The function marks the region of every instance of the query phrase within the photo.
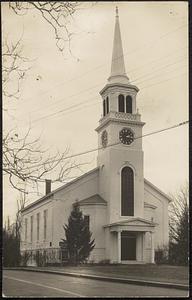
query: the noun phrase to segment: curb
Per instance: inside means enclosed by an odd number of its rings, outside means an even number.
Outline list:
[[[169,283],[153,281],[132,279],[115,277],[110,277],[99,275],[94,275],[79,273],[67,272],[51,270],[45,270],[29,268],[6,268],[3,270],[9,270],[26,271],[44,273],[60,275],[67,276],[82,278],[105,281],[122,283],[127,284],[132,284],[146,286],[150,286],[166,288],[173,288],[183,290],[189,290],[189,289],[188,285],[179,284],[173,283]]]

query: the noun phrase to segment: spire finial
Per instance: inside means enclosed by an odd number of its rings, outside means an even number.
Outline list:
[[[116,6],[116,17],[120,17],[118,15],[118,6]]]

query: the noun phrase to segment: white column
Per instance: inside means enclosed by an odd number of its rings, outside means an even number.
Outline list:
[[[118,263],[121,263],[121,231],[119,231],[117,232],[118,246]]]
[[[145,232],[143,232],[142,237],[142,258],[144,262],[145,260]]]
[[[155,255],[154,250],[154,234],[155,233],[151,232],[151,263],[152,263],[156,262],[154,260],[154,253]]]

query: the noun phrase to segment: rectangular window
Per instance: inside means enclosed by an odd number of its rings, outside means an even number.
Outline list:
[[[45,210],[44,211],[44,240],[46,240],[47,236],[47,212],[49,211]]]
[[[33,241],[33,216],[31,216],[31,234],[30,239],[32,243]]]
[[[107,115],[106,114],[105,101],[104,99],[103,101],[103,116]]]
[[[25,241],[27,241],[27,232],[28,222],[27,218],[25,218]]]
[[[131,96],[127,96],[126,99],[126,113],[132,113],[132,97]]]
[[[39,241],[39,237],[40,223],[40,213],[37,213],[37,241]]]
[[[124,95],[119,95],[118,98],[119,113],[120,112],[125,112],[125,106],[124,99]]]
[[[85,222],[87,227],[89,228],[89,226],[90,220],[89,215],[85,215],[84,218]]]
[[[122,169],[121,178],[121,215],[124,216],[134,216],[134,175],[132,169],[129,167],[125,167]]]
[[[107,115],[109,112],[109,98],[107,96],[106,101],[106,107],[107,105],[106,109]]]

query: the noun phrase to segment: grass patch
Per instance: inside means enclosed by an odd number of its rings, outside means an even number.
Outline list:
[[[152,264],[134,265],[98,265],[83,265],[75,267],[73,266],[65,266],[56,268],[54,267],[49,267],[50,269],[54,269],[56,270],[61,269],[64,271],[76,272],[81,273],[109,276],[127,278],[158,281],[165,282],[179,283],[188,284],[189,275],[189,271],[188,267],[184,266],[157,265]]]

